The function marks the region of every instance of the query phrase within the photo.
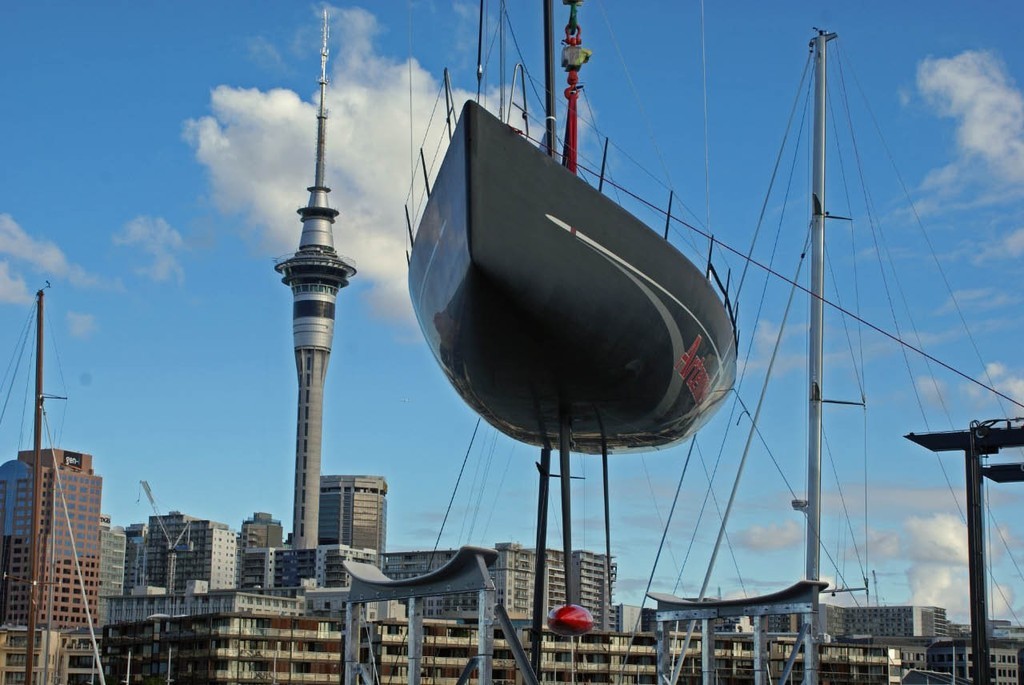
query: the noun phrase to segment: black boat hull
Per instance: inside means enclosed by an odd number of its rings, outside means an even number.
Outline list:
[[[472,101],[465,106],[421,220],[410,260],[409,283],[413,306],[426,339],[445,374],[464,400],[492,425],[515,439],[535,445],[556,445],[560,415],[571,417],[574,450],[600,453],[603,439],[609,451],[662,447],[683,440],[707,420],[729,392],[735,377],[735,336],[732,322],[719,296],[699,269],[643,223],[569,172]]]

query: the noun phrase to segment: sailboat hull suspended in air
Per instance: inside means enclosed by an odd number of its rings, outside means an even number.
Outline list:
[[[658,448],[683,440],[709,419],[734,384],[736,363],[735,327],[722,300],[703,273],[659,235],[475,103],[467,101],[423,213],[410,257],[409,284],[412,303],[425,337],[444,373],[463,399],[488,422],[514,439],[536,445],[557,444],[560,414],[571,416],[574,451],[600,453],[604,436],[609,451]]]

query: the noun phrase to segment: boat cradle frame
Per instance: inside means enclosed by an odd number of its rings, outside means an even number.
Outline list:
[[[658,685],[674,685],[686,654],[679,654],[679,665],[674,669],[670,648],[672,634],[667,624],[685,620],[692,621],[701,620],[701,645],[702,685],[713,685],[717,682],[714,650],[715,638],[714,619],[748,616],[753,619],[754,685],[770,685],[766,617],[771,615],[802,614],[813,613],[816,596],[830,585],[824,581],[801,580],[786,589],[757,597],[720,600],[702,600],[682,598],[662,593],[648,593],[648,597],[656,601],[656,640]],[[807,623],[802,621],[802,626],[779,680],[780,685],[786,681],[802,645]]]
[[[478,638],[477,653],[468,660],[456,685],[465,685],[475,670],[478,674],[478,685],[492,685],[494,634],[496,625],[500,627],[526,685],[539,684],[515,629],[503,605],[496,603],[496,590],[489,571],[498,558],[498,551],[489,548],[462,546],[444,566],[417,577],[406,579],[390,579],[372,564],[349,561],[343,562],[351,578],[345,620],[344,685],[375,685],[373,677],[359,659],[365,604],[373,602],[404,600],[407,606],[408,620],[408,646],[407,659],[408,685],[420,685],[424,635],[422,598],[478,591]]]

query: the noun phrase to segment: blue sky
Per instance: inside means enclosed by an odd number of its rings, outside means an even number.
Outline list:
[[[298,3],[42,3],[6,6],[0,26],[0,244],[0,349],[13,358],[37,288],[48,280],[47,392],[70,398],[47,403],[54,444],[91,453],[104,480],[104,509],[122,526],[151,514],[137,482],[148,479],[162,507],[238,525],[254,511],[269,511],[290,525],[295,389],[288,294],[271,260],[295,249],[313,168],[320,5]],[[1019,265],[1024,249],[1024,52],[1016,34],[1024,12],[1016,3],[708,3],[704,10],[708,121],[705,128],[700,5],[592,0],[581,11],[585,44],[596,52],[584,71],[586,120],[611,139],[610,177],[660,205],[675,190],[674,212],[743,252],[750,246],[815,26],[839,32],[834,119],[853,119],[857,145],[839,133],[828,182],[832,212],[856,220],[829,226],[830,296],[877,326],[900,335],[969,376],[1024,401]],[[439,120],[431,117],[445,66],[461,99],[475,92],[476,3],[382,2],[332,7],[327,181],[340,214],[335,242],[360,270],[341,297],[325,405],[324,473],[380,473],[390,480],[389,540],[393,549],[432,547],[476,421],[439,372],[411,316],[405,289],[405,201],[420,206],[422,179],[411,180],[410,160],[423,142],[428,163],[438,158]],[[970,420],[1024,415],[974,384],[830,313],[825,393],[833,399],[858,400],[861,377],[870,410],[828,409],[825,503],[823,574],[860,585],[861,567],[876,571],[883,601],[944,605],[966,621],[966,542],[957,502],[963,487],[962,458],[937,459],[902,438],[909,431],[964,429]],[[733,554],[722,553],[710,587],[725,594],[766,592],[794,581],[803,571],[802,521],[789,505],[804,490],[806,297],[798,297],[785,334],[757,440],[751,452],[729,531]],[[483,426],[440,544],[533,542],[536,452]],[[724,508],[749,424],[726,407],[700,434],[692,461],[652,589],[695,594],[718,527],[714,501],[695,526],[715,461],[714,496]],[[612,458],[613,551],[620,561],[620,600],[639,603],[686,456],[686,445],[656,453]],[[766,264],[782,226],[774,263],[781,273],[795,274],[808,207],[806,129],[792,133],[754,252]],[[990,490],[994,614],[1024,618],[1024,492],[1007,484]],[[753,268],[740,295],[741,354],[754,343],[740,395],[753,408],[789,287]],[[599,461],[579,456],[574,531],[578,545],[602,549]],[[3,458],[30,444],[24,362],[0,429]],[[533,74],[540,75],[538,12],[510,2],[516,40]],[[489,106],[497,109],[498,60],[489,28],[490,57],[483,90]],[[672,241],[702,261],[707,242],[677,225]],[[581,125],[584,164],[597,166],[603,139]],[[718,267],[738,280],[742,260],[719,249]],[[639,213],[660,229],[664,218]]]

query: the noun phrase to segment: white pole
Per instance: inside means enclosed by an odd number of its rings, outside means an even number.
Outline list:
[[[821,478],[823,339],[824,237],[825,211],[825,126],[826,104],[826,43],[837,35],[820,30],[813,41],[815,64],[815,77],[811,230],[811,245],[810,322],[808,364],[809,401],[806,545],[806,580],[819,580],[821,510],[820,506]],[[817,644],[819,640],[818,614],[819,610],[818,597],[814,594],[811,611],[804,619],[809,624],[804,643],[805,685],[818,685],[818,663]]]

